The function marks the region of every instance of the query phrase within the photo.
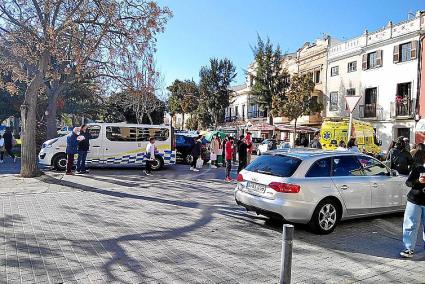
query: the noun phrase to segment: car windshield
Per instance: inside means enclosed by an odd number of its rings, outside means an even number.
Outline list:
[[[246,169],[247,170],[253,172],[282,177],[288,177],[292,176],[300,164],[301,160],[297,158],[283,155],[264,155],[255,159]]]

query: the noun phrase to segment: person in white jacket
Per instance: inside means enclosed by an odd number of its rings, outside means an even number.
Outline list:
[[[155,138],[151,137],[146,147],[146,156],[147,160],[146,161],[146,165],[144,173],[149,176],[150,174],[151,176],[151,167],[152,163],[155,159]]]

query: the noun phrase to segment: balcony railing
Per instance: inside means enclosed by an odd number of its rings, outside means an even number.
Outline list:
[[[377,109],[376,104],[364,104],[366,105],[361,105],[359,106],[360,118],[376,118],[377,116]]]
[[[405,98],[407,99],[402,99],[398,101],[394,102],[391,103],[391,110],[390,115],[391,113],[391,118],[413,118],[415,115],[415,101],[412,99]]]

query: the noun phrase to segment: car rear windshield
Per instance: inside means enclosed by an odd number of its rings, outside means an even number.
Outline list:
[[[246,170],[253,172],[282,177],[288,177],[292,176],[300,164],[301,160],[297,158],[283,155],[264,155],[255,159],[251,164],[246,167]]]

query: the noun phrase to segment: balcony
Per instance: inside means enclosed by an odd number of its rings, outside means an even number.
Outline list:
[[[364,104],[366,105],[361,105],[359,106],[360,118],[376,118],[377,116],[377,109],[376,104]]]
[[[401,98],[396,101],[391,103],[391,107],[390,112],[391,118],[408,119],[414,118],[415,114],[415,100],[407,98]]]

